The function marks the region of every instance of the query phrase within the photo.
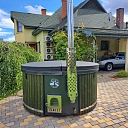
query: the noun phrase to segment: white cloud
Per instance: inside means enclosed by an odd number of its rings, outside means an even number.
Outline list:
[[[50,15],[51,15],[55,12],[48,12],[45,14]]]
[[[0,23],[0,27],[5,28],[9,28],[13,29],[14,27],[13,23],[10,18],[7,18],[3,16],[2,18],[1,16]]]
[[[0,16],[5,15],[5,16],[9,16],[9,14],[8,14],[4,11],[1,9],[0,10]]]
[[[128,22],[128,14],[125,14],[124,17],[124,21],[127,22]]]
[[[125,12],[124,20],[125,22],[128,21],[128,10],[127,6],[128,4],[128,0],[102,0],[102,4],[103,6],[107,11],[108,12],[112,12],[113,15],[117,14],[116,13],[116,9],[120,8],[124,8],[124,14]]]
[[[9,28],[13,29],[14,27],[13,28],[13,23],[10,18],[10,14],[6,13],[5,11],[0,9],[0,27],[3,28]]]
[[[5,36],[13,34],[12,32],[8,32],[0,31],[0,36]]]
[[[0,9],[0,37],[5,37],[6,39],[6,36],[10,36],[13,35],[13,32],[9,31],[8,28],[13,29],[13,23],[10,18],[10,14],[6,13],[4,10]],[[10,37],[7,39],[4,40],[6,41],[14,41],[14,37]]]
[[[41,9],[44,7],[36,5],[34,6],[36,7],[33,7],[29,5],[30,6],[25,6],[25,10],[26,8],[28,12],[31,13],[37,14],[41,14]]]
[[[44,9],[44,7],[43,7],[39,5],[40,6],[36,5],[34,6],[36,7],[33,7],[29,5],[30,6],[25,6],[25,10],[26,8],[28,12],[31,13],[37,14],[41,14],[41,9]],[[47,15],[51,15],[55,12],[46,12]]]
[[[10,37],[6,39],[4,39],[4,41],[8,41],[11,42],[15,41],[15,37],[13,36]]]

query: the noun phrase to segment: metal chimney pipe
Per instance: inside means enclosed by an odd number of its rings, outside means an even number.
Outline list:
[[[73,0],[67,0],[67,16],[68,22],[67,20],[68,24],[68,41],[67,56],[67,81],[68,95],[70,99],[71,103],[75,103],[76,97],[78,96],[77,87],[77,76],[76,61],[76,51],[74,47],[74,22],[73,18],[74,20],[73,15]]]
[[[74,24],[73,11],[73,0],[67,0],[67,13],[68,27],[68,46],[69,48],[73,48],[74,46]]]

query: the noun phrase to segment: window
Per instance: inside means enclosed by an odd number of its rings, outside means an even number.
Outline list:
[[[108,50],[109,48],[109,41],[107,40],[102,40],[101,43],[101,50]]]
[[[29,46],[35,50],[36,52],[37,50],[37,44],[29,44]]]
[[[22,32],[22,24],[21,23],[17,21],[17,32]]]

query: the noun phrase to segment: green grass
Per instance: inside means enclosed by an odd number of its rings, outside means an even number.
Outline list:
[[[124,78],[122,77],[128,77],[128,72],[124,71],[126,70],[122,70],[118,72],[117,72],[116,76]]]

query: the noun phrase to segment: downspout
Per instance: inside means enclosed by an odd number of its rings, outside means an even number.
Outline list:
[[[128,39],[127,37],[126,43],[126,47],[125,60],[125,71],[128,72]]]
[[[78,94],[77,93],[77,77],[76,62],[76,51],[74,47],[74,26],[73,11],[73,0],[67,0],[67,18],[68,22],[67,20],[68,24],[68,41],[67,56],[67,82],[68,92],[68,96],[70,99],[71,103],[75,103],[76,98]]]
[[[96,38],[93,37],[93,49],[95,49],[95,58],[93,58],[93,62],[97,63],[97,43]]]

